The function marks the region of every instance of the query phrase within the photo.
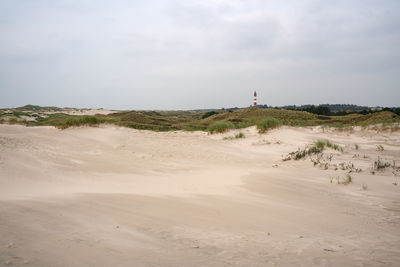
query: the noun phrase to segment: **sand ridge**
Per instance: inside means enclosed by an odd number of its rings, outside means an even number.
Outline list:
[[[395,266],[400,260],[400,184],[400,177],[388,170],[371,174],[371,166],[378,157],[389,162],[400,159],[400,136],[398,132],[379,134],[357,128],[354,132],[338,132],[320,128],[297,128],[283,127],[261,135],[252,127],[241,130],[247,138],[228,140],[222,138],[232,136],[240,130],[210,136],[203,132],[151,132],[106,125],[96,128],[84,127],[59,130],[52,127],[26,127],[14,125],[0,125],[0,242],[0,265],[53,266],[311,266]],[[353,183],[345,185],[335,183],[337,177],[345,177],[346,170],[322,169],[308,159],[297,161],[281,161],[285,155],[318,139],[328,139],[344,148],[344,153],[332,150],[325,152],[333,155],[333,162],[351,162],[363,170],[359,173],[352,173]],[[384,147],[384,151],[376,151],[378,143]]]

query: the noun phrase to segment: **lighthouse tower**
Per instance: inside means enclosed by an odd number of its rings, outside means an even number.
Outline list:
[[[254,99],[253,106],[257,106],[257,94],[255,90],[254,92]]]

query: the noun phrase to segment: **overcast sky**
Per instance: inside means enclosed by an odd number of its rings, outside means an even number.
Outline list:
[[[81,107],[100,107],[118,109],[178,109],[242,107],[251,105],[253,92],[257,90],[260,104],[274,105],[336,103],[350,103],[374,106],[400,106],[400,0],[394,0],[323,0],[319,1],[305,0],[272,1],[250,0],[113,0],[0,0],[0,107],[12,107],[30,104]]]

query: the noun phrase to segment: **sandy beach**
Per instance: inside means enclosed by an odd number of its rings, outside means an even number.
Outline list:
[[[211,135],[204,132],[150,132],[108,125],[60,130],[53,127],[29,127],[14,125],[0,125],[0,266],[300,266],[398,266],[400,259],[400,174],[396,169],[396,164],[400,165],[400,132],[378,132],[371,130],[338,131],[319,127],[301,128],[282,127],[260,135],[253,126],[240,131],[246,136],[242,139],[228,139],[240,130]],[[286,155],[315,141],[329,139],[343,148],[343,152],[327,148],[323,154],[330,158],[329,163],[314,165],[310,158],[282,161]],[[373,164],[379,159],[393,166],[374,172]],[[351,172],[351,182],[344,183],[350,163],[359,170]]]

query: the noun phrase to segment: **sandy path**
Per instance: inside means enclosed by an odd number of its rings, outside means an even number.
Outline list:
[[[182,132],[157,133],[109,126],[60,130],[49,127],[31,127],[0,125],[0,265],[55,266],[339,266],[397,266],[400,259],[400,178],[389,170],[372,175],[369,170],[373,161],[380,157],[388,161],[400,160],[400,133],[380,134],[363,131],[352,133],[323,132],[321,128],[307,129],[284,128],[260,135],[252,128],[243,130],[247,138],[238,140],[222,140],[223,136],[232,136],[233,132],[222,135],[209,135],[199,132],[190,133]],[[314,140],[326,138],[344,147],[345,152],[329,151],[337,162],[352,162],[364,171],[352,174],[354,183],[342,186],[330,181],[330,177],[344,176],[346,171],[316,168],[309,160],[281,162],[282,156]],[[384,145],[384,151],[376,151],[376,144]],[[368,186],[367,190],[361,190],[363,184]],[[360,148],[356,151],[353,144],[358,144]]]

